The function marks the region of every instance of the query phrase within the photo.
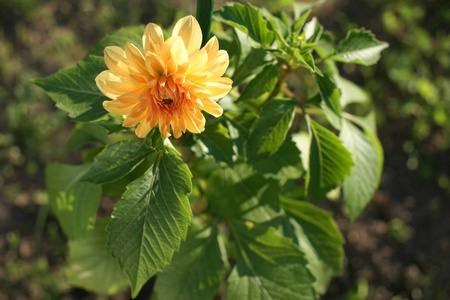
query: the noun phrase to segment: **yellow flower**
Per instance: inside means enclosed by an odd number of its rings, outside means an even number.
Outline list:
[[[158,25],[149,22],[142,37],[144,53],[131,43],[125,44],[125,50],[116,46],[105,47],[104,54],[105,62],[109,70],[101,72],[96,79],[96,83],[101,92],[113,101],[103,101],[104,108],[111,113],[125,116],[123,127],[134,127],[139,123],[135,131],[137,137],[145,137],[154,126],[158,125],[161,133],[164,137],[171,136],[170,128],[177,139],[187,130],[193,133],[199,133],[204,130],[205,120],[202,110],[216,117],[222,115],[223,110],[216,102],[230,91],[232,82],[229,78],[222,77],[229,63],[228,53],[224,50],[219,50],[217,37],[212,37],[203,48],[201,48],[202,34],[199,24],[193,16],[186,16],[178,21],[173,30],[171,37],[164,41],[162,30]]]

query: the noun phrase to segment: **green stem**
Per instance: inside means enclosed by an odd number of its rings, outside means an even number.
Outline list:
[[[202,44],[202,48],[210,38],[210,32],[212,20],[212,16],[214,7],[214,0],[197,0],[197,5],[196,18],[201,28],[203,36]]]

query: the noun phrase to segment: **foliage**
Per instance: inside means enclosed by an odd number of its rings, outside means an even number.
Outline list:
[[[248,4],[231,3],[213,13],[222,30],[218,36],[230,55],[231,66],[226,75],[234,80],[234,89],[222,101],[225,113],[216,120],[207,119],[206,131],[198,135],[187,133],[180,139],[163,139],[156,128],[143,140],[132,139],[120,124],[121,117],[107,116],[101,104],[105,98],[95,84],[94,78],[105,69],[101,50],[107,45],[123,46],[124,42],[138,39],[144,28],[140,26],[124,28],[110,34],[96,44],[78,65],[45,78],[33,80],[75,121],[79,123],[68,141],[71,148],[95,144],[94,158],[77,167],[55,163],[47,165],[47,184],[54,213],[70,240],[71,255],[68,262],[77,262],[80,253],[105,252],[101,239],[113,255],[90,265],[85,262],[80,266],[87,273],[104,274],[121,267],[117,279],[97,284],[80,279],[72,268],[68,276],[71,283],[99,293],[114,293],[123,287],[124,274],[128,280],[135,298],[145,283],[158,272],[154,299],[178,299],[182,295],[189,299],[212,299],[217,292],[225,299],[315,299],[316,295],[325,293],[331,277],[341,273],[343,256],[342,238],[331,215],[308,201],[312,199],[322,201],[330,191],[343,185],[344,199],[352,220],[356,219],[370,199],[380,181],[383,151],[372,127],[364,117],[352,114],[347,105],[356,100],[369,112],[371,108],[360,88],[340,76],[337,64],[343,62],[367,66],[376,63],[387,44],[379,41],[366,29],[352,29],[342,41],[335,44],[331,33],[325,31],[316,18],[308,19],[311,12],[308,6],[295,6],[295,14],[273,13]],[[105,193],[112,183],[117,190],[124,190],[107,226],[107,239],[99,229],[104,227],[103,221],[93,224],[101,189]],[[291,136],[299,132],[308,132],[310,141],[308,162],[301,162],[300,151]],[[287,77],[299,74],[315,84],[304,94],[294,93]],[[300,179],[305,192],[301,199],[288,199],[283,194]],[[193,188],[197,194],[187,198]],[[206,33],[210,30],[203,25],[202,30]]]

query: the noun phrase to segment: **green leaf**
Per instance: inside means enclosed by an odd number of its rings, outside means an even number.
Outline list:
[[[341,141],[331,132],[314,121],[309,119],[308,124],[311,137],[311,142],[309,158],[309,165],[306,179],[307,197],[319,200],[323,199],[327,192],[338,186],[344,180],[347,175],[350,175],[350,169],[354,164],[351,155],[347,149],[343,146]]]
[[[69,137],[68,144],[68,149],[75,150],[87,144],[94,143],[99,143],[106,146],[110,141],[108,136],[107,131],[104,127],[96,123],[78,123],[74,129],[71,133]]]
[[[106,146],[105,148],[95,159],[90,170],[83,176],[82,180],[100,184],[102,184],[114,181],[130,173],[137,165],[143,161],[145,157],[155,150],[150,148],[148,144],[142,141],[135,141],[125,140]]]
[[[269,156],[275,153],[283,143],[293,119],[295,110],[296,102],[294,101],[279,99],[273,99],[264,106],[259,116],[252,125],[247,145],[247,150],[248,160],[252,163]]]
[[[336,83],[338,87],[341,92],[341,98],[340,96],[341,104],[342,109],[352,103],[369,103],[370,99],[369,95],[360,87],[354,83],[336,74],[334,77]]]
[[[366,66],[374,64],[379,60],[381,51],[389,46],[388,44],[377,40],[371,32],[363,29],[353,29],[347,33],[347,35],[345,39],[338,43],[333,54],[332,59],[343,62],[360,64]]]
[[[287,25],[283,22],[284,21],[273,14],[270,11],[265,8],[260,8],[259,10],[264,19],[267,20],[268,24],[268,28],[273,32],[279,47],[281,47],[285,45],[287,45],[285,38],[289,36],[289,31]],[[280,17],[287,17],[284,15],[280,15]]]
[[[141,25],[135,26],[124,27],[112,33],[108,34],[93,46],[90,50],[86,56],[93,55],[103,57],[105,47],[110,46],[116,46],[124,48],[126,43],[128,42],[133,44],[141,50],[142,50],[142,36],[145,29],[145,25]]]
[[[158,300],[172,300],[176,299],[191,300],[209,300],[214,298],[214,294],[218,289],[224,275],[227,264],[226,255],[223,243],[217,233],[217,227],[207,227],[197,231],[189,233],[185,242],[181,244],[180,252],[175,253],[171,264],[165,268],[163,272],[158,275],[155,287],[155,293]]]
[[[235,168],[223,168],[219,169],[208,179],[207,184],[206,196],[214,212],[221,217],[225,219],[240,218],[257,222],[265,222],[276,216],[279,210],[278,196],[279,188],[278,183],[272,179],[266,179],[260,174],[251,170],[247,164],[235,165]]]
[[[94,229],[89,231],[82,239],[74,240],[69,240],[69,248],[68,267],[65,268],[65,273],[69,284],[75,286],[83,288],[83,289],[101,294],[113,295],[127,288],[128,282],[126,275],[120,270],[118,262],[112,257],[106,244],[107,236],[105,229],[108,219],[106,218],[95,224]]]
[[[281,196],[280,200],[283,208],[287,213],[290,218],[293,234],[294,241],[300,248],[308,262],[308,268],[316,279],[314,286],[315,290],[321,294],[325,293],[331,277],[335,275],[339,275],[342,271],[344,253],[343,246],[344,240],[335,221],[330,213],[307,202],[292,200]]]
[[[255,74],[259,74],[259,71],[269,62],[267,59],[267,54],[265,50],[256,48],[252,48],[248,54],[242,62],[236,68],[233,74],[232,78],[233,82],[233,86],[236,86],[244,82],[246,79]]]
[[[218,21],[220,21],[236,28],[247,34],[255,41],[259,43],[263,46],[269,47],[272,43],[274,39],[274,34],[268,27],[268,22],[264,19],[259,10],[247,2],[245,6],[241,4],[235,3],[226,5],[214,13],[214,18]]]
[[[135,180],[143,174],[153,165],[154,161],[154,157],[149,155],[130,172],[124,176],[119,179],[102,185],[102,193],[108,196],[117,198],[121,198],[123,194],[126,190],[126,186],[130,183]]]
[[[293,34],[299,34],[300,31],[311,12],[311,9],[306,9],[308,10],[303,11],[299,18],[295,20],[291,27],[291,30]]]
[[[293,54],[294,54],[293,59],[294,59],[293,63],[300,66],[304,67],[315,73],[315,72],[319,70],[316,68],[312,54],[308,52],[301,53],[299,49],[294,49]]]
[[[308,43],[317,43],[319,40],[322,34],[323,30],[323,28],[318,21],[314,16],[310,22],[306,23],[303,29],[303,30],[305,34],[305,38]]]
[[[319,92],[322,99],[321,106],[327,118],[333,126],[338,129],[341,127],[340,99],[340,94],[339,90],[336,85],[332,80],[327,74],[323,74],[320,76],[316,74],[315,78],[317,84],[319,88]]]
[[[103,101],[109,99],[103,95],[97,87],[95,81],[96,76],[107,68],[102,57],[90,57],[78,63],[76,67],[60,70],[59,72],[48,77],[33,80],[34,83],[44,89],[49,96],[55,101],[57,107],[69,113],[69,117],[77,121],[85,122],[95,120],[108,113],[102,106]]]
[[[101,187],[88,182],[80,182],[81,177],[89,170],[91,164],[77,165],[68,165],[54,162],[56,163],[49,163],[46,168],[46,183],[50,205],[58,220],[64,232],[69,238],[73,239],[82,237],[88,229],[92,228],[97,210],[100,202],[101,192]]]
[[[122,269],[127,275],[132,287],[132,296],[136,297],[140,289],[149,278],[164,268],[171,261],[174,251],[179,250],[181,241],[185,239],[192,214],[187,195],[191,190],[191,174],[187,166],[173,148],[167,148],[166,154],[161,152],[152,154],[155,158],[155,163],[148,171],[127,186],[127,190],[120,201],[115,206],[111,221],[107,228],[108,234],[108,243],[113,256],[117,258]]]
[[[294,2],[293,5],[295,18],[297,19],[305,12],[311,9],[324,3],[326,1],[324,0],[316,0],[318,1],[299,2]]]
[[[260,106],[264,101],[268,98],[275,87],[279,77],[279,73],[277,65],[270,64],[265,67],[259,74],[254,77],[244,89],[239,97],[236,102],[245,101],[250,101],[256,105]]]
[[[329,56],[334,50],[334,45],[335,39],[334,35],[330,32],[326,31],[324,31],[321,36],[314,50],[318,53],[321,58],[325,58]]]
[[[296,179],[302,176],[305,172],[302,165],[301,154],[295,143],[293,142],[291,137],[287,136],[284,142],[277,152],[271,156],[265,159],[261,160],[254,164],[254,168],[259,172],[263,174],[269,174],[273,177],[281,181],[288,179]]]
[[[368,132],[363,132],[349,121],[344,120],[340,137],[343,142],[345,147],[350,151],[355,161],[355,165],[351,170],[350,176],[346,178],[343,184],[343,197],[350,210],[350,217],[353,222],[371,199],[379,183],[379,171],[380,167],[379,163],[377,147],[372,141],[373,135]]]
[[[201,142],[203,147],[206,148],[206,153],[213,156],[217,162],[221,161],[231,165],[233,164],[233,157],[234,153],[233,148],[233,144],[231,139],[227,128],[223,126],[220,122],[216,122],[216,123],[208,125],[205,130],[205,131],[195,137]]]
[[[226,112],[225,115],[231,139],[232,139],[234,152],[242,157],[245,157],[245,147],[246,143],[249,133],[249,129],[254,121],[255,119],[255,115],[251,113],[242,113]]]
[[[250,299],[273,300],[308,300],[315,299],[314,291],[312,287],[313,279],[310,273],[306,267],[307,262],[302,253],[293,243],[291,239],[278,236],[273,228],[248,222],[244,223],[234,221],[229,224],[238,249],[238,256],[236,265],[233,269],[228,279],[228,287],[225,297],[226,300],[241,300]]]

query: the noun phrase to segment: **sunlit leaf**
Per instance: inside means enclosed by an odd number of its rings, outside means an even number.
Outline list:
[[[322,294],[326,292],[330,280],[332,276],[339,275],[342,271],[344,253],[343,246],[344,240],[335,221],[330,213],[304,201],[299,201],[293,200],[283,197],[280,200],[283,208],[287,213],[290,218],[290,227],[286,230],[292,233],[295,242],[300,248],[308,262],[308,268],[316,279],[314,287],[318,293]]]
[[[77,165],[69,165],[54,162],[47,165],[46,170],[46,183],[50,204],[64,232],[68,237],[73,239],[81,237],[93,226],[96,213],[100,202],[101,190],[101,186],[86,182],[80,182],[81,177],[90,169],[91,164]]]
[[[319,88],[319,93],[322,99],[321,106],[327,118],[333,126],[338,129],[341,127],[340,99],[340,92],[334,81],[326,74],[322,74],[322,76],[316,75],[315,77],[317,84]]]
[[[276,216],[279,210],[278,195],[279,187],[277,181],[271,179],[267,179],[257,172],[253,171],[247,164],[235,165],[235,168],[226,168],[218,169],[208,180],[206,194],[214,213],[226,219],[241,218],[258,222],[262,222],[269,221],[272,217]]]
[[[343,188],[344,200],[348,206],[350,211],[350,217],[353,222],[371,199],[379,183],[379,176],[380,162],[378,158],[378,152],[376,146],[372,141],[373,135],[367,131],[363,132],[349,121],[344,120],[340,137],[343,142],[345,147],[349,150],[352,155],[356,165],[352,167],[350,176],[346,178],[343,184]]]
[[[155,158],[154,165],[150,167],[148,171],[127,186],[127,190],[120,201],[115,206],[111,221],[107,228],[108,232],[108,244],[114,257],[117,258],[122,269],[127,275],[132,287],[132,294],[134,298],[145,282],[152,276],[163,269],[171,261],[174,251],[179,250],[181,241],[185,239],[192,214],[187,195],[191,190],[191,173],[174,149],[168,148],[167,152],[163,153],[159,152],[152,154]]]
[[[273,228],[248,222],[244,223],[233,221],[230,225],[233,237],[236,241],[236,245],[238,254],[236,265],[233,269],[228,279],[228,286],[225,296],[226,300],[256,299],[265,300],[308,300],[315,299],[315,294],[312,285],[314,280],[306,266],[307,262],[304,257],[303,253],[293,244],[291,239],[279,236],[275,233],[275,229]]]
[[[349,31],[345,39],[339,42],[332,57],[334,60],[351,63],[356,63],[368,66],[374,64],[379,60],[381,51],[389,46],[384,42],[378,41],[370,31],[362,29],[354,29]]]
[[[271,156],[265,159],[263,159],[254,164],[254,168],[259,172],[270,176],[276,178],[281,181],[288,179],[295,179],[300,177],[304,174],[304,170],[302,165],[301,154],[295,143],[292,140],[290,136],[287,136],[284,142],[278,151]]]
[[[223,243],[218,235],[216,227],[204,227],[199,230],[189,233],[186,241],[182,243],[180,251],[175,253],[171,264],[165,268],[163,272],[158,275],[155,287],[155,293],[158,300],[171,300],[175,299],[192,300],[211,300],[218,289],[225,272],[228,263],[224,258],[226,255]]]
[[[274,34],[268,27],[268,22],[262,16],[259,10],[247,2],[245,6],[238,3],[229,4],[224,6],[219,10],[215,12],[214,17],[217,20],[233,26],[247,34],[255,41],[264,46],[270,46],[274,39]]]
[[[259,116],[251,126],[247,147],[247,152],[248,160],[252,163],[269,156],[273,154],[277,151],[284,141],[288,130],[293,120],[296,102],[294,101],[279,99],[272,99],[268,104],[264,106]]]
[[[57,73],[45,78],[41,78],[33,80],[34,83],[44,89],[47,93],[55,102],[57,107],[69,113],[70,117],[77,121],[85,122],[94,120],[108,113],[102,106],[102,101],[109,99],[102,94],[95,84],[95,79],[98,74],[107,68],[102,57],[91,56],[80,62],[74,67],[61,70]]]
[[[125,140],[127,141],[122,141],[106,146],[105,148],[95,159],[90,170],[82,177],[82,180],[100,184],[114,181],[130,173],[141,161],[155,149],[149,147],[149,145],[142,141],[135,141]]]
[[[231,166],[233,162],[233,144],[229,134],[228,129],[219,122],[216,123],[208,125],[203,132],[199,135],[197,135],[197,139],[202,143],[201,147],[206,149],[206,154],[212,155],[216,161],[220,161],[228,163]]]
[[[277,65],[268,65],[249,82],[242,92],[240,97],[237,100],[237,102],[242,101],[250,101],[256,105],[261,105],[269,96],[275,87],[278,80],[279,74]]]
[[[73,150],[75,150],[87,144],[94,143],[99,143],[106,146],[110,141],[108,136],[107,131],[104,127],[96,123],[78,123],[74,129],[71,133],[69,137],[68,143],[68,147]]]
[[[106,218],[95,225],[94,229],[89,231],[82,239],[74,240],[69,240],[69,248],[68,265],[65,270],[67,278],[69,284],[100,294],[113,295],[127,288],[128,282],[126,275],[120,269],[117,260],[112,257],[106,244],[107,236],[105,229],[108,219]]]
[[[311,142],[309,158],[309,166],[306,178],[307,196],[318,200],[322,200],[327,192],[338,186],[350,173],[351,168],[354,164],[350,153],[342,144],[338,137],[328,130],[312,120],[308,120],[311,138]]]

